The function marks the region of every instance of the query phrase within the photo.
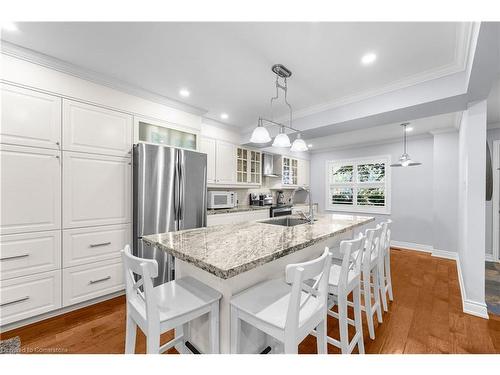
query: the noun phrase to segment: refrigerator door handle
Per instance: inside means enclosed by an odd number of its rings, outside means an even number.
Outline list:
[[[185,183],[184,172],[184,162],[182,157],[179,158],[178,169],[178,184],[179,188],[178,203],[178,213],[179,229],[183,229],[182,227],[182,223],[184,216],[183,208],[184,200]],[[179,154],[181,154],[181,151],[179,151]]]

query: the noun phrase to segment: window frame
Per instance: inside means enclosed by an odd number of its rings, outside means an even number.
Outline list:
[[[391,155],[382,155],[348,159],[327,160],[325,164],[325,174],[326,178],[325,189],[325,211],[337,211],[359,213],[371,213],[391,215]],[[385,206],[378,206],[357,205],[357,194],[360,187],[368,188],[373,187],[379,187],[383,186],[385,195]],[[363,182],[357,182],[358,170],[358,165],[367,164],[374,164],[377,163],[384,163],[385,178],[383,183]],[[346,166],[353,165],[353,182],[339,183],[330,183],[331,179],[330,172],[332,165],[340,165]],[[331,204],[330,188],[333,186],[338,187],[347,187],[353,189],[353,205],[341,204]]]

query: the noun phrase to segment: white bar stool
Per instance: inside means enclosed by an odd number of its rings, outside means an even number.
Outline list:
[[[357,239],[351,240],[345,240],[340,243],[340,254],[343,256],[341,265],[334,264],[331,266],[329,280],[329,292],[332,296],[329,300],[328,315],[337,318],[339,323],[340,341],[327,335],[327,342],[341,349],[341,354],[351,354],[356,344],[360,354],[364,354],[364,347],[362,325],[361,309],[360,286],[361,264],[363,253],[363,248],[365,239],[364,235],[360,233]],[[348,302],[348,294],[353,293],[354,320],[348,318],[347,310]],[[355,334],[351,341],[349,341],[348,332],[348,324],[355,326]],[[336,305],[338,306],[338,313],[330,310]]]
[[[379,286],[381,294],[382,299],[382,303],[384,311],[388,311],[387,295],[388,293],[389,300],[393,302],[392,280],[391,276],[390,261],[390,249],[391,229],[392,221],[390,219],[382,223],[382,230],[380,243],[379,248],[380,255],[379,258]]]
[[[375,229],[367,229],[365,232],[365,242],[362,261],[362,287],[361,291],[363,295],[363,299],[362,310],[365,311],[370,338],[375,339],[374,325],[373,321],[375,313],[377,314],[378,323],[382,323],[381,300],[379,286],[379,267],[378,263],[379,259],[379,244],[382,227],[378,224]],[[349,302],[348,306],[354,306],[353,303]],[[372,295],[373,297],[373,305],[372,302]]]
[[[125,353],[135,353],[136,331],[138,325],[147,337],[147,353],[160,354],[182,341],[184,347],[186,339],[182,333],[172,340],[160,347],[160,334],[175,328],[177,332],[187,332],[189,321],[209,313],[210,329],[210,347],[212,353],[219,353],[219,301],[221,297],[220,293],[191,277],[182,278],[154,287],[152,280],[158,273],[158,265],[156,260],[145,259],[136,257],[131,254],[130,248],[128,245],[121,251],[125,274],[127,307],[126,308],[126,332]],[[134,274],[141,277],[137,282],[135,279]]]
[[[236,295],[231,301],[231,353],[239,353],[240,333],[241,321],[245,321],[270,336],[276,341],[283,344],[284,352],[288,354],[297,354],[299,343],[316,328],[318,353],[327,354],[326,328],[328,283],[331,261],[328,248],[325,248],[324,253],[316,259],[303,263],[286,265],[286,280],[279,279],[270,280],[258,284]],[[318,278],[309,291],[303,291],[303,281],[314,278]]]

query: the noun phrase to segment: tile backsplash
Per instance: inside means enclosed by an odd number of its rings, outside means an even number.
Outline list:
[[[277,189],[271,189],[269,183],[265,177],[262,186],[255,188],[242,188],[244,189],[236,188],[219,188],[209,187],[208,190],[211,191],[234,191],[237,195],[238,205],[249,205],[249,195],[252,193],[258,193],[256,194],[265,193],[271,193],[273,197],[273,203],[276,203],[276,195]],[[290,201],[293,194],[293,189],[283,189],[286,201]]]

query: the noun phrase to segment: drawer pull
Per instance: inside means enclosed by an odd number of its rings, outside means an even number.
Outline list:
[[[13,304],[22,302],[27,300],[31,297],[28,296],[25,296],[25,297],[12,301],[7,302],[3,303],[0,304],[0,307],[2,307]]]
[[[91,249],[92,248],[97,247],[110,245],[112,243],[110,242],[103,242],[105,243],[90,244]]]
[[[8,257],[0,258],[0,261],[15,259],[24,258],[29,256],[29,254],[23,254],[21,255],[10,256]]]
[[[101,279],[94,280],[90,280],[89,284],[93,284],[105,281],[111,279],[111,276],[106,276],[108,277],[105,277]]]

